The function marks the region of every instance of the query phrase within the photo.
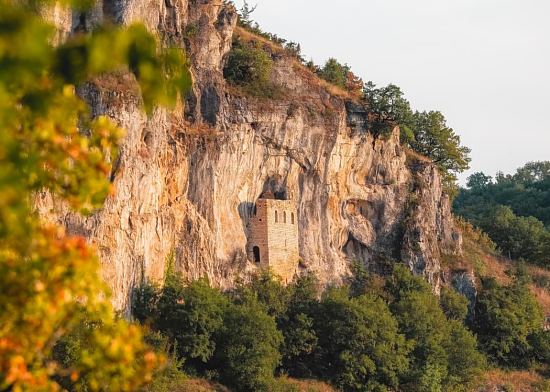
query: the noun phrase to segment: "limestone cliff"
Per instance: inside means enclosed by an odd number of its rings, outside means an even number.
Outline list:
[[[323,282],[339,282],[348,274],[350,261],[358,260],[377,270],[382,270],[395,260],[402,259],[416,273],[425,275],[437,291],[440,283],[440,252],[460,253],[460,236],[453,227],[448,198],[442,191],[439,173],[431,163],[400,147],[398,128],[385,138],[375,137],[367,131],[369,115],[366,109],[342,97],[333,95],[307,70],[283,53],[271,52],[276,65],[272,74],[273,81],[285,89],[281,99],[261,100],[245,96],[226,84],[222,74],[223,64],[235,33],[236,13],[233,7],[218,0],[105,0],[85,15],[67,15],[58,10],[49,16],[58,23],[61,38],[78,28],[90,29],[104,18],[123,24],[141,20],[166,43],[185,47],[190,58],[195,84],[184,106],[169,112],[159,108],[148,119],[140,109],[140,99],[130,76],[110,77],[90,83],[79,90],[97,114],[107,114],[128,130],[111,178],[117,192],[106,201],[104,208],[85,219],[57,206],[44,194],[39,203],[42,212],[63,223],[73,232],[85,235],[98,248],[105,278],[113,289],[116,307],[127,307],[131,288],[144,277],[162,279],[168,254],[174,251],[176,267],[187,277],[196,278],[207,275],[212,282],[223,287],[231,286],[237,276],[246,274],[255,268],[246,256],[247,228],[253,205],[263,191],[270,190],[291,195],[296,204],[299,228],[299,248],[303,268],[315,272]]]

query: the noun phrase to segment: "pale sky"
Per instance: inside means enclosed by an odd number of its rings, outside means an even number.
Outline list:
[[[470,172],[481,171],[493,176],[499,169],[508,174],[529,161],[550,159],[550,0],[250,0],[249,4],[258,6],[252,17],[265,30],[301,44],[304,56],[322,65],[330,56],[350,65],[355,73],[366,81],[371,80],[378,85],[393,83],[401,87],[413,108],[421,110],[441,110],[464,144],[472,149],[471,171],[461,176],[462,181]],[[242,0],[235,0],[237,7],[242,6]]]

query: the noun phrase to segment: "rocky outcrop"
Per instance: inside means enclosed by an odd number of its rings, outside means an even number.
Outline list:
[[[59,20],[71,20],[72,26],[60,25],[60,31],[72,31],[83,23],[87,29],[106,17],[118,23],[143,22],[167,43],[184,46],[189,53],[195,84],[184,105],[172,111],[157,109],[148,119],[140,109],[140,100],[128,75],[114,84],[97,81],[81,88],[81,94],[91,105],[95,114],[107,114],[128,130],[112,175],[116,193],[107,199],[105,206],[90,217],[84,218],[58,207],[45,195],[38,204],[42,212],[65,224],[71,232],[85,235],[98,248],[105,278],[113,289],[115,305],[119,308],[127,307],[131,288],[145,277],[155,280],[162,279],[168,254],[174,253],[176,267],[189,279],[207,276],[216,285],[226,287],[255,268],[246,258],[246,227],[256,200],[266,189],[290,195],[296,204],[299,228],[299,249],[303,267],[316,273],[322,281],[338,283],[348,274],[350,261],[358,260],[380,272],[400,258],[416,273],[425,275],[437,290],[440,283],[440,252],[460,253],[460,238],[453,226],[448,199],[442,192],[440,178],[435,167],[400,147],[398,128],[384,139],[368,133],[368,112],[361,106],[332,95],[306,69],[284,54],[272,52],[275,64],[271,79],[285,90],[280,99],[264,100],[244,96],[225,84],[222,73],[224,59],[230,48],[237,15],[231,5],[209,0],[140,0],[104,1],[89,13]]]

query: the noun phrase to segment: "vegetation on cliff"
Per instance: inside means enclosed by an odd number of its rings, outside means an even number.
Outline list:
[[[55,48],[51,45],[54,29],[29,11],[25,2],[0,1],[0,327],[0,390],[57,390],[60,386],[98,390],[110,385],[110,390],[133,390],[149,379],[160,358],[143,342],[141,329],[116,317],[109,300],[108,290],[99,275],[99,263],[84,238],[67,235],[61,227],[41,221],[33,209],[32,200],[37,193],[47,191],[74,209],[84,213],[99,207],[111,189],[108,177],[122,131],[105,117],[91,118],[86,106],[75,94],[75,86],[96,75],[128,68],[134,73],[141,89],[146,108],[150,109],[153,102],[173,102],[177,91],[189,82],[183,55],[177,51],[158,52],[155,39],[142,27],[134,26],[124,29],[104,29],[90,35],[77,35]],[[158,78],[159,74],[167,74],[169,80]]]
[[[448,125],[444,116],[440,111],[414,111],[399,87],[391,84],[380,88],[371,82],[364,83],[362,79],[355,75],[349,65],[341,63],[334,58],[329,58],[321,68],[312,61],[306,62],[301,55],[299,45],[285,40],[273,34],[264,32],[257,23],[252,20],[251,15],[255,9],[246,2],[240,12],[239,25],[258,37],[245,43],[238,39],[234,39],[232,48],[229,53],[223,75],[230,83],[241,87],[244,92],[252,96],[274,98],[281,87],[270,82],[270,75],[275,59],[281,54],[295,58],[299,63],[317,76],[347,93],[347,98],[361,103],[371,112],[370,131],[377,136],[387,135],[398,124],[401,130],[401,143],[409,148],[433,161],[442,174],[445,192],[454,197],[458,192],[457,175],[469,168],[469,148],[461,145],[460,136]],[[278,54],[273,53],[272,46],[279,47]],[[272,43],[268,45],[263,44],[261,40]]]

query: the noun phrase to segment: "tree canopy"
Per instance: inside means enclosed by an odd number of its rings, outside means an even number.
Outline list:
[[[470,160],[469,155],[470,149],[461,145],[460,137],[449,127],[443,114],[438,111],[413,111],[400,88],[392,84],[378,88],[373,82],[367,82],[364,86],[363,96],[370,108],[377,116],[371,125],[376,133],[388,132],[392,128],[388,124],[394,124],[399,125],[401,133],[401,142],[415,151],[429,158],[436,164],[443,176],[444,184],[448,193],[454,195],[456,191],[456,175],[468,169]]]
[[[498,246],[504,255],[516,259],[521,259],[544,266],[550,266],[550,162],[531,162],[520,168],[512,175],[505,175],[498,172],[495,179],[481,172],[472,174],[468,179],[466,188],[462,188],[453,205],[454,211],[485,231]]]

